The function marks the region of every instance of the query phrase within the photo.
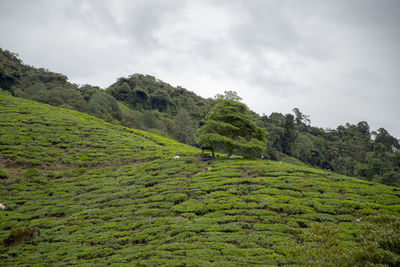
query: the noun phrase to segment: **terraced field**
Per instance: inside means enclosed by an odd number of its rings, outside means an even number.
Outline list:
[[[0,201],[6,208],[0,211],[0,265],[39,265],[59,266],[70,265],[101,266],[105,265],[186,266],[309,265],[334,266],[364,266],[368,264],[382,264],[393,266],[400,265],[400,189],[360,180],[310,168],[263,160],[237,158],[229,159],[222,158],[206,162],[201,161],[199,150],[153,134],[117,126],[78,112],[49,106],[0,94]]]

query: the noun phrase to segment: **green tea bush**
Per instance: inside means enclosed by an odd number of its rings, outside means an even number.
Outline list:
[[[383,215],[369,217],[357,227],[355,227],[349,232],[344,228],[344,224],[335,225],[323,224],[312,224],[310,228],[306,229],[302,235],[301,242],[298,247],[294,249],[296,253],[300,253],[305,261],[312,265],[327,265],[334,262],[341,266],[367,266],[374,265],[397,266],[400,262],[400,221],[398,217]]]
[[[24,177],[28,179],[30,179],[38,177],[40,174],[39,170],[37,169],[29,169],[24,173]]]
[[[7,179],[8,178],[8,174],[4,171],[0,169],[0,179]]]
[[[73,111],[48,106],[7,96],[0,96],[0,152],[6,160],[7,171],[12,178],[0,180],[0,201],[6,204],[7,210],[0,211],[0,241],[9,238],[10,246],[0,246],[0,257],[8,265],[62,265],[95,266],[109,265],[232,266],[294,265],[303,266],[366,266],[374,264],[398,265],[398,219],[400,215],[400,191],[395,188],[367,182],[314,169],[263,160],[237,158],[231,159],[220,158],[202,163],[199,150],[153,134],[108,124],[101,120]],[[22,242],[13,243],[11,230],[22,225],[33,225],[40,230],[40,235]],[[32,167],[38,159],[41,164]]]
[[[39,236],[39,230],[35,227],[17,227],[12,229],[11,229],[8,235],[4,238],[3,243],[7,246],[16,244],[20,244],[28,241],[34,238]]]

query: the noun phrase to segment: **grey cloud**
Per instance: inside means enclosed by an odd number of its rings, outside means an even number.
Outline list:
[[[344,78],[353,81],[361,82],[365,84],[370,84],[374,86],[379,85],[383,80],[384,79],[377,74],[365,67],[361,68],[355,69],[349,73],[346,74]]]
[[[252,1],[252,5],[249,5],[247,1],[242,2],[242,12],[245,19],[244,23],[235,29],[234,38],[243,50],[256,54],[261,52],[266,49],[270,49],[284,53],[302,53],[303,56],[316,59],[326,59],[330,57],[330,52],[323,40],[318,35],[313,33],[312,29],[308,29],[304,21],[307,16],[312,16],[312,13],[307,15],[299,16],[299,9],[308,9],[303,6],[294,8],[293,6],[285,4],[285,1]]]
[[[301,93],[302,94],[307,93],[308,89],[306,88],[300,88],[300,86],[292,81],[279,77],[268,75],[263,75],[260,73],[254,73],[249,79],[249,83],[254,85],[259,88],[262,88],[280,97],[295,96]]]
[[[336,18],[338,22],[342,21],[343,23],[350,24],[356,24],[360,27],[383,30],[381,29],[394,29],[399,32],[398,26],[400,22],[399,11],[400,13],[400,2],[396,0],[390,0],[378,1],[374,0],[354,1],[349,1],[342,0],[338,1],[330,2],[329,6],[332,13]]]
[[[150,49],[158,45],[156,38],[154,36],[154,32],[160,28],[166,15],[177,12],[181,9],[183,5],[181,1],[175,1],[171,2],[160,0],[144,1],[146,0],[134,1],[120,1],[76,1],[69,4],[68,9],[69,16],[73,19],[93,29],[100,28],[105,28],[107,34],[114,34],[138,47],[143,47]]]
[[[247,50],[261,51],[267,47],[280,50],[291,50],[298,41],[298,37],[291,26],[289,21],[284,18],[284,14],[282,12],[282,5],[280,2],[262,1],[256,1],[251,5],[247,5],[246,2],[242,2],[242,10],[244,18],[244,23],[235,29],[236,30],[234,38]]]

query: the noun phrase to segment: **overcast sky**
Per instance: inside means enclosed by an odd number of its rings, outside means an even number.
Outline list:
[[[374,130],[383,127],[398,138],[400,137],[400,1],[394,0],[304,0],[300,1],[236,0],[215,1],[178,0],[86,1],[82,0],[14,1],[0,0],[0,47],[19,54],[24,63],[67,75],[70,81],[79,84],[97,85],[104,88],[115,82],[117,78],[136,73],[149,74],[174,86],[181,86],[204,97],[211,97],[226,90],[236,90],[247,105],[259,114],[275,112],[290,113],[294,107],[311,116],[312,125],[327,128],[366,120]]]

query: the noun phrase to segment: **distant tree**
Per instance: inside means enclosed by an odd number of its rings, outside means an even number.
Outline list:
[[[122,111],[122,120],[121,122],[124,126],[137,129],[144,129],[143,126],[144,125],[142,115],[143,114],[138,111],[129,109],[130,108],[125,108],[125,109],[120,111]]]
[[[217,95],[216,103],[209,113],[206,117],[204,125],[198,130],[199,138],[198,140],[200,144],[210,146],[217,150],[225,152],[230,156],[234,153],[237,153],[245,156],[258,155],[262,154],[265,149],[266,141],[265,137],[266,133],[262,128],[258,127],[251,117],[248,107],[244,104],[240,102],[240,97],[234,92],[228,91],[223,95]]]
[[[122,118],[122,114],[117,102],[113,97],[105,92],[98,92],[100,93],[95,93],[90,99],[88,105],[88,109],[89,113],[95,116],[103,119],[107,119],[107,121],[113,120],[111,119],[121,120]]]
[[[335,172],[337,172],[346,175],[353,175],[356,163],[356,161],[352,158],[348,156],[339,156],[339,157],[333,160],[332,161],[332,166]]]
[[[280,151],[282,153],[282,140],[284,129],[283,127],[285,119],[284,115],[280,113],[273,113],[269,116],[263,115],[258,121],[258,125],[265,129],[269,133],[266,137],[268,142],[268,146],[266,146],[266,150],[264,151],[264,155],[269,159],[274,160],[278,160]]]
[[[129,99],[131,99],[129,101],[131,105],[140,109],[147,107],[148,103],[150,97],[149,96],[148,90],[145,89],[138,86],[136,86],[130,93]]]
[[[86,106],[87,104],[83,97],[78,90],[74,88],[70,88],[66,87],[57,86],[52,88],[49,91],[48,100],[48,104],[55,106],[58,106],[66,108],[73,109],[80,111],[86,111]]]
[[[368,164],[364,163],[359,163],[359,162],[355,164],[355,167],[353,175],[361,177],[365,177],[368,179],[366,180],[371,180],[372,177],[368,177],[368,173],[369,169],[368,168]]]
[[[171,101],[170,97],[167,92],[166,92],[162,90],[158,90],[151,94],[151,95],[150,99],[152,108],[161,111],[166,111],[168,107],[168,104],[172,102]]]
[[[220,94],[217,94],[215,97],[215,99],[222,99],[230,101],[240,102],[243,99],[240,96],[239,97],[235,91],[226,91],[225,90],[224,95]]]
[[[284,134],[283,132],[282,144],[283,152],[289,155],[292,155],[297,135],[296,128],[295,130],[294,123],[294,116],[291,114],[287,114],[285,117]]]
[[[269,120],[273,125],[280,126],[284,126],[286,120],[284,115],[281,113],[274,112],[269,116]]]
[[[380,181],[381,183],[392,186],[400,186],[400,172],[398,171],[390,171],[385,173],[384,173],[382,178]]]
[[[50,93],[49,92],[43,83],[39,82],[36,82],[30,86],[25,89],[25,91],[19,90],[17,90],[17,95],[24,98],[44,103],[49,103],[49,97]]]
[[[367,122],[366,121],[362,121],[357,124],[357,128],[361,134],[362,133],[364,135],[369,137],[370,133],[370,128]]]
[[[8,91],[14,95],[15,93],[13,86],[19,83],[21,78],[23,75],[24,67],[21,60],[19,59],[17,54],[4,50],[0,48],[0,87],[4,90]]]
[[[386,154],[386,148],[383,144],[379,143],[375,145],[374,152],[368,161],[369,169],[369,177],[378,176],[379,178],[380,179],[387,168],[387,163],[388,165]]]
[[[106,89],[106,92],[113,96],[116,100],[122,101],[127,103],[128,105],[129,101],[129,97],[128,97],[131,90],[131,89],[129,85],[126,81],[121,78],[118,79],[119,82],[116,83],[112,85]]]
[[[172,136],[177,140],[184,143],[189,144],[193,144],[194,140],[195,129],[193,123],[185,109],[180,109],[174,119],[174,124],[172,132]]]
[[[310,116],[308,115],[303,114],[298,108],[294,108],[293,111],[295,115],[295,119],[296,125],[309,125],[311,121],[310,120]]]
[[[89,101],[93,95],[97,93],[104,92],[104,90],[97,86],[92,86],[88,84],[87,84],[80,86],[78,89],[86,101],[89,102]]]
[[[313,161],[313,157],[316,149],[314,148],[314,144],[312,140],[309,136],[305,134],[299,133],[296,142],[293,155],[294,156],[304,162],[305,162],[309,163]]]
[[[374,143],[377,144],[383,144],[386,149],[386,151],[393,152],[400,149],[400,144],[398,140],[391,135],[383,128],[379,128],[376,134],[376,137]]]
[[[156,123],[158,119],[157,112],[154,111],[144,110],[142,114],[142,116],[144,124],[145,129],[149,129],[154,128],[156,127]]]

